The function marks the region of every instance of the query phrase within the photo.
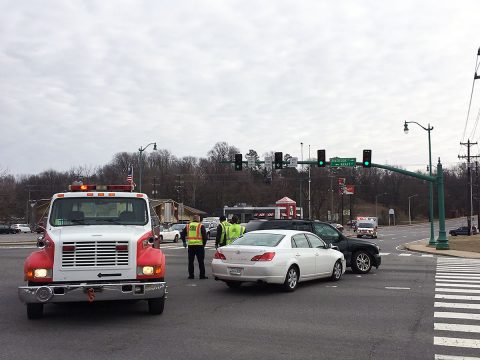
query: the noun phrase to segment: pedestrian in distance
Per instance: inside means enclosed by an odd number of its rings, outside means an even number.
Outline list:
[[[228,228],[231,224],[227,221],[225,216],[221,216],[219,225],[217,227],[216,240],[215,244],[215,248],[221,247],[226,245],[227,235],[227,230]]]
[[[197,258],[200,274],[200,279],[209,279],[205,275],[205,267],[204,263],[205,253],[205,246],[207,242],[207,235],[205,227],[200,222],[200,215],[194,215],[193,220],[182,230],[181,237],[184,248],[188,248],[188,272],[189,274],[188,279],[194,279],[194,259]]]
[[[237,216],[233,214],[231,221],[231,225],[227,227],[227,236],[226,243],[227,245],[231,244],[234,240],[241,236],[245,233],[245,227],[239,224],[239,220]]]

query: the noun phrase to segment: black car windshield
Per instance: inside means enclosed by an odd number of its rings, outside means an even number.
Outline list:
[[[269,233],[246,233],[241,237],[237,239],[233,242],[234,245],[247,246],[258,246],[273,247],[277,246],[280,242],[286,235],[281,234]]]
[[[53,226],[92,225],[144,225],[148,223],[148,217],[147,204],[145,200],[140,198],[123,197],[108,197],[104,198],[92,197],[80,197],[76,198],[58,198],[53,203],[49,222]]]
[[[374,224],[372,223],[360,223],[359,225],[358,223],[358,228],[374,228]]]

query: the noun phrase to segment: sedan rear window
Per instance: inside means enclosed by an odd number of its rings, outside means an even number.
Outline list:
[[[247,246],[257,246],[274,247],[278,245],[285,235],[280,234],[262,233],[246,233],[241,237],[237,239],[233,242],[234,245]]]

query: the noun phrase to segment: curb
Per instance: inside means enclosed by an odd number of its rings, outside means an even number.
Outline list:
[[[427,238],[404,244],[401,245],[407,250],[415,252],[432,254],[444,256],[463,258],[476,259],[480,259],[480,253],[464,251],[456,250],[437,250],[436,248],[428,247],[427,245],[430,238]]]

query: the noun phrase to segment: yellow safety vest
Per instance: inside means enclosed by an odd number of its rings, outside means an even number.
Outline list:
[[[220,223],[222,230],[222,232],[219,243],[221,244],[219,245],[226,244],[227,233],[228,229],[231,224],[227,221],[226,220]]]
[[[245,227],[242,226],[238,224],[231,224],[227,229],[227,245],[231,244],[234,240],[241,236],[245,231]]]
[[[195,222],[190,222],[187,226],[187,240],[188,246],[190,246],[203,245],[203,241],[201,231],[202,224]]]

